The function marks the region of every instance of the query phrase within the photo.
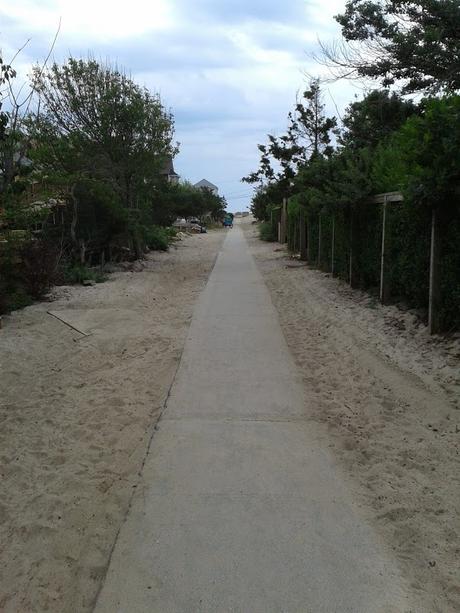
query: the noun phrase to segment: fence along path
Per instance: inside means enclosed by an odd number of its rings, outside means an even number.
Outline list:
[[[440,251],[441,241],[441,227],[438,210],[433,209],[431,219],[430,251],[429,256],[429,269],[427,273],[429,277],[428,302],[428,324],[430,335],[442,331],[442,325],[439,314],[442,305],[441,284],[441,274],[442,260]],[[287,205],[287,199],[284,199],[282,206],[275,210],[279,212],[279,221],[277,221],[278,241],[283,244],[288,242],[294,251],[298,251],[302,260],[313,262],[314,257],[312,252],[316,252],[316,262],[321,263],[321,254],[323,234],[321,230],[324,214],[318,214],[318,233],[316,245],[312,245],[312,239],[308,240],[308,219],[302,210],[299,214],[299,218],[294,221],[293,232],[289,232]],[[369,205],[381,205],[381,233],[379,297],[382,304],[389,304],[391,297],[391,286],[389,268],[391,261],[389,254],[388,244],[389,238],[388,219],[391,214],[391,207],[403,201],[403,195],[399,192],[389,192],[376,195],[369,201]],[[349,246],[348,281],[351,286],[355,285],[355,277],[354,263],[356,238],[353,234],[353,221],[350,229]],[[332,231],[330,262],[330,271],[333,276],[336,272],[335,266],[336,232],[336,217],[332,215],[331,223]]]

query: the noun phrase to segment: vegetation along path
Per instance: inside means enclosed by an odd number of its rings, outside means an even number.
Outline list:
[[[314,397],[305,390],[285,340],[271,298],[252,257],[240,226],[230,229],[206,287],[197,303],[181,362],[165,411],[159,422],[127,519],[119,534],[109,569],[95,609],[98,613],[159,611],[242,612],[330,612],[377,613],[424,611],[415,602],[393,556],[354,503],[346,482],[308,417]]]

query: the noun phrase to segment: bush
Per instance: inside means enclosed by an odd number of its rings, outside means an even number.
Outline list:
[[[173,235],[171,231],[173,229],[168,229],[153,225],[154,226],[144,227],[144,240],[146,245],[148,249],[153,250],[157,250],[164,251],[168,250]]]
[[[9,293],[6,297],[5,305],[5,312],[7,312],[21,309],[30,305],[33,303],[33,298],[27,293],[25,289],[18,287],[13,291]]]
[[[64,283],[69,284],[76,284],[81,283],[86,280],[95,281],[93,282],[99,283],[103,282],[107,279],[100,271],[88,268],[84,265],[80,264],[75,264],[64,269],[63,273],[63,277]]]
[[[17,275],[24,287],[27,293],[35,299],[41,299],[49,290],[56,280],[58,258],[59,256],[57,246],[50,241],[44,240],[33,240],[20,246],[17,253],[20,263],[17,267]]]
[[[260,239],[269,242],[273,242],[277,240],[277,237],[274,228],[270,222],[262,222],[259,227],[259,235]]]

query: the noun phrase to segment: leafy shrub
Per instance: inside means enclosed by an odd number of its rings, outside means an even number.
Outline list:
[[[4,305],[4,312],[7,312],[16,310],[21,309],[32,304],[34,299],[28,294],[24,288],[18,287],[13,291],[8,293]]]
[[[166,233],[170,242],[172,240],[177,236],[177,231],[175,228],[171,227],[166,227],[168,228],[164,228],[164,230]]]
[[[64,269],[63,275],[63,279],[65,283],[70,284],[76,284],[81,283],[86,280],[90,280],[95,282],[100,283],[106,280],[106,278],[100,271],[93,269],[87,267],[81,264],[75,264],[71,266]]]
[[[269,242],[273,242],[277,240],[276,232],[274,228],[270,222],[262,222],[259,227],[259,233],[260,239]]]
[[[57,246],[51,242],[44,240],[35,240],[24,243],[18,250],[18,277],[24,287],[26,292],[35,299],[40,299],[46,294],[54,283],[56,278],[58,257]]]
[[[148,249],[164,251],[168,250],[172,236],[171,231],[172,230],[153,225],[148,227],[144,227],[144,237],[145,243]]]

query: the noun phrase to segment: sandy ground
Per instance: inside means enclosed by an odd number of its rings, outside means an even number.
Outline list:
[[[256,237],[256,228],[247,224],[247,237],[270,292],[287,340],[302,374],[311,403],[308,409],[311,421],[322,424],[326,438],[338,462],[350,477],[350,484],[365,513],[394,550],[406,575],[428,609],[434,613],[452,613],[460,611],[460,410],[460,338],[430,338],[426,330],[411,313],[398,311],[394,306],[382,307],[364,293],[352,291],[346,284],[288,258],[286,251],[277,244],[262,243]]]
[[[36,304],[5,319],[0,336],[0,609],[3,613],[53,612],[60,613],[82,613],[91,610],[106,570],[113,545],[129,505],[155,424],[162,409],[177,368],[196,299],[206,282],[225,233],[217,231],[187,238],[168,253],[150,255],[146,261],[135,265],[136,271],[111,273],[108,282],[91,287],[57,288],[53,302]],[[49,310],[86,334],[79,333],[49,314]]]

